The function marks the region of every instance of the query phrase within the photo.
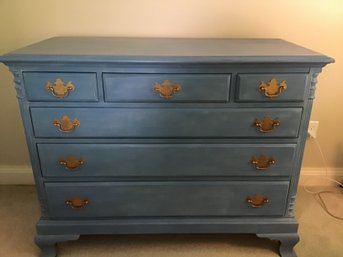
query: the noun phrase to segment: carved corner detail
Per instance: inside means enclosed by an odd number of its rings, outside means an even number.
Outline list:
[[[314,73],[313,72],[311,76],[310,87],[309,99],[313,99],[315,98],[315,94],[317,82],[317,78],[319,74],[321,71],[321,69],[318,69],[320,70],[316,70]]]
[[[21,71],[17,69],[13,68],[10,68],[10,70],[12,73],[14,77],[14,84],[16,91],[16,95],[18,99],[23,99],[24,97],[24,90],[22,82],[21,73]]]
[[[289,217],[294,217],[294,213],[295,205],[296,196],[295,195],[290,197],[288,207],[286,216],[287,215]]]
[[[43,218],[48,217],[48,213],[47,202],[46,204],[47,200],[42,196],[42,193],[38,193],[40,194],[37,194],[39,202],[41,214],[42,219]]]

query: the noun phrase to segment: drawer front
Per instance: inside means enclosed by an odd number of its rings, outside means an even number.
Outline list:
[[[284,215],[289,183],[286,181],[252,182],[244,181],[213,181],[209,182],[201,181],[180,181],[178,182],[111,182],[81,183],[45,183],[46,188],[49,213],[52,218],[79,218],[102,217],[159,216],[245,216],[268,215]],[[253,208],[247,201],[247,197],[252,197],[258,194],[268,197],[269,202],[264,204],[259,208]],[[255,204],[260,201],[253,200]],[[69,204],[65,204],[67,200]]]
[[[293,160],[296,146],[292,144],[277,145],[273,144],[266,145],[200,144],[38,144],[38,149],[43,176],[50,177],[83,177],[106,176],[129,176],[148,177],[157,176],[161,177],[207,176],[289,176],[292,170]],[[261,156],[267,157],[267,163]]]
[[[23,72],[26,93],[28,100],[33,101],[98,101],[96,73],[61,73],[39,72]]]
[[[227,102],[229,96],[230,74],[120,74],[106,73],[103,74],[105,97],[105,101],[116,102],[164,102],[168,101],[177,102]],[[177,85],[180,89],[176,92],[168,91],[170,89],[176,88]],[[158,89],[153,89],[157,85]],[[168,85],[167,79],[170,83]]]
[[[294,101],[299,102],[304,100],[304,95],[307,82],[307,74],[239,74],[237,82],[238,84],[238,94],[236,99],[237,101],[246,102],[250,101],[255,102]],[[284,80],[285,84],[283,82]]]
[[[133,108],[31,108],[31,113],[35,136],[40,137],[102,137],[125,138],[212,138],[251,137],[261,138],[270,137],[297,137],[301,118],[302,108],[276,108],[272,109],[256,108],[233,109],[229,108],[213,108],[209,109],[181,108],[143,108],[139,109]],[[261,132],[261,124],[270,124],[270,132],[266,133]],[[275,121],[280,122],[278,127]],[[271,119],[265,119],[265,117],[271,117]]]

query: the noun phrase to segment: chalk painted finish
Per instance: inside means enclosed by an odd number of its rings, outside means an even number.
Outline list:
[[[173,233],[252,233],[281,242],[280,255],[284,257],[296,256],[292,248],[298,242],[297,225],[293,211],[307,129],[318,75],[323,67],[334,59],[279,39],[196,39],[60,37],[49,39],[1,56],[0,61],[5,63],[13,74],[41,209],[41,218],[37,225],[36,243],[42,250],[41,257],[56,256],[55,243],[78,239],[80,234],[150,234]]]

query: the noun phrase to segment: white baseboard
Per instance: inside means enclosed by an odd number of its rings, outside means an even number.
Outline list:
[[[304,185],[305,184],[309,186],[323,185],[327,185],[328,181],[326,178],[334,179],[343,182],[343,168],[329,168],[326,170],[323,168],[302,168],[301,173],[299,184]],[[32,173],[32,170],[30,166],[0,166],[0,185],[33,185],[34,181]]]
[[[302,168],[301,170],[301,174],[299,182],[300,186],[305,184],[309,186],[319,186],[328,185],[333,183],[335,183],[329,180],[335,180],[341,183],[343,182],[343,168],[319,168],[313,167],[315,168]]]
[[[32,174],[32,170],[30,166],[4,166],[0,165],[0,185],[33,185],[34,183],[33,175]]]

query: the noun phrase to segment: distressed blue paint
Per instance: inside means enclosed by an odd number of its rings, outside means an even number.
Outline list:
[[[70,137],[68,138],[91,137],[138,138],[207,138],[254,137],[263,138],[268,137],[297,137],[302,112],[302,108],[276,108],[272,109],[250,108],[233,109],[229,108],[158,108],[83,108],[31,108],[32,121],[36,137]],[[70,133],[61,133],[58,128],[52,125],[55,118],[61,119],[65,114],[71,119],[77,118],[80,122],[80,126]],[[281,124],[268,133],[261,133],[258,128],[254,125],[256,118],[261,120],[266,116],[271,116],[273,119],[278,118]]]
[[[237,97],[237,102],[274,102],[285,101],[289,102],[298,101],[304,101],[304,95],[306,87],[305,87],[308,75],[309,74],[283,74],[278,73],[276,74],[239,74],[237,81],[237,89],[239,93]],[[270,98],[265,96],[264,92],[259,92],[258,87],[262,81],[269,83],[272,78],[276,78],[279,84],[283,81],[287,81],[287,89],[281,92],[278,97]]]
[[[23,74],[26,93],[28,100],[33,101],[57,101],[61,102],[70,101],[98,101],[97,85],[96,78],[96,73],[82,73],[54,72],[56,73],[48,72],[24,72]],[[50,91],[46,90],[47,81],[54,84],[57,79],[61,79],[65,85],[70,81],[74,86],[74,90],[69,92],[68,95],[62,98],[58,98],[52,95]]]
[[[171,182],[104,182],[82,183],[46,183],[49,210],[53,218],[70,218],[81,217],[86,218],[121,217],[154,217],[165,216],[169,217],[182,216],[194,217],[209,216],[258,216],[260,215],[271,216],[275,215],[280,216],[285,212],[287,193],[289,185],[287,181],[271,182],[229,181],[222,182],[214,181],[187,181],[177,182],[173,181]],[[252,208],[246,201],[247,196],[253,196],[256,191],[269,196],[270,204],[266,204],[265,208]],[[71,195],[78,195],[81,199],[85,198],[89,199],[89,204],[81,211],[76,211],[71,208],[66,208],[64,202]]]
[[[199,39],[176,38],[174,39],[162,38],[129,38],[89,37],[54,37],[18,50],[4,56],[0,59],[6,62],[26,61],[61,62],[121,62],[128,63],[132,62],[149,63],[153,62],[194,63],[278,63],[287,63],[291,62],[296,63],[316,63],[320,64],[334,62],[332,58],[326,56],[283,40],[279,39]]]
[[[206,176],[290,176],[293,166],[293,161],[296,145],[292,144],[258,144],[254,145],[234,144],[229,145],[227,144],[77,144],[38,144],[38,148],[43,175],[47,177],[74,177],[125,176],[149,177],[154,176],[169,177]],[[276,163],[270,166],[268,170],[258,170],[249,162],[254,155],[257,159],[261,154],[274,158]],[[64,159],[72,155],[82,159],[86,162],[76,170],[72,172],[59,164],[59,159]],[[101,160],[101,164],[99,167],[99,160]]]
[[[230,75],[216,74],[134,74],[128,73],[124,74],[104,73],[103,77],[104,81],[105,101],[114,102],[226,102],[228,101],[230,85]],[[176,82],[181,86],[181,90],[175,94],[172,98],[167,100],[159,96],[159,93],[154,92],[153,88],[156,83],[162,84],[165,80],[169,80],[173,86]]]
[[[307,130],[318,75],[322,67],[335,60],[329,57],[279,39],[201,39],[65,38],[50,39],[1,56],[0,60],[9,66],[13,73],[41,208],[41,218],[37,225],[36,243],[42,250],[41,257],[55,256],[54,244],[61,241],[76,240],[80,234],[238,233],[253,233],[281,241],[280,255],[295,256],[292,248],[298,242],[297,227],[293,211]],[[270,100],[257,90],[261,80],[267,81],[274,77],[287,82],[288,88],[277,98]],[[58,78],[75,83],[76,90],[63,99],[57,99],[44,89],[47,80],[52,82]],[[153,84],[165,80],[181,83],[182,89],[173,99],[166,101],[152,91]],[[70,133],[61,133],[52,123],[55,118],[60,118],[64,115],[80,120],[80,126]],[[253,122],[269,115],[280,120],[280,126],[268,133],[260,133]],[[265,171],[258,171],[249,163],[253,154],[257,157],[262,154],[273,157],[277,162]],[[86,162],[79,169],[71,172],[60,165],[59,160],[70,155],[83,158]],[[246,203],[246,197],[257,193],[269,196],[270,202],[258,209],[252,208]],[[64,203],[66,199],[77,195],[89,199],[89,205],[80,210],[69,209]]]

